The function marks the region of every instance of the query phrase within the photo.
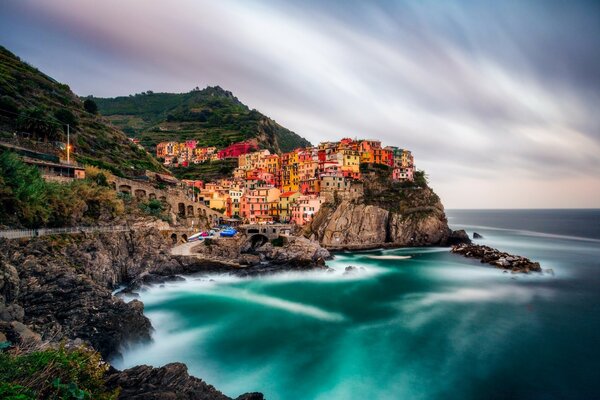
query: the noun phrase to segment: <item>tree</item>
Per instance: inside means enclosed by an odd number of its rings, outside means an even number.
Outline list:
[[[55,118],[63,124],[63,129],[66,133],[66,125],[68,125],[72,128],[75,128],[77,126],[78,122],[77,118],[70,110],[66,109],[58,109],[54,114]]]
[[[425,171],[420,170],[414,172],[414,183],[416,186],[424,188],[428,186],[428,178],[425,172]]]
[[[17,119],[17,125],[19,129],[26,131],[34,135],[34,137],[40,138],[47,142],[49,139],[54,141],[57,137],[57,133],[60,123],[51,121],[50,116],[45,113],[42,109],[36,107],[25,110],[20,113]]]
[[[89,113],[93,114],[97,114],[98,110],[97,104],[91,99],[86,99],[83,104],[85,110]]]

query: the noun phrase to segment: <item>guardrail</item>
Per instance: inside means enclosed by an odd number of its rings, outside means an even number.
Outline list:
[[[110,226],[88,227],[83,226],[81,227],[51,228],[27,229],[22,229],[4,230],[0,231],[0,238],[12,239],[25,238],[29,238],[57,234],[74,234],[83,233],[106,232],[123,232],[132,229],[132,227],[126,226]]]

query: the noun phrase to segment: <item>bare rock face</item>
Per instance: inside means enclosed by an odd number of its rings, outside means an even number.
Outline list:
[[[424,246],[435,245],[447,245],[454,236],[448,225],[443,206],[437,196],[429,188],[407,189],[391,195],[381,188],[378,193],[370,198],[366,197],[354,200],[344,200],[337,204],[325,204],[305,232],[307,236],[316,238],[323,246],[331,250],[347,249],[351,250],[384,247]]]
[[[281,237],[281,243],[274,245],[268,241],[256,241],[253,236],[249,237],[242,235],[232,238],[208,239],[192,248],[192,253],[196,256],[229,266],[228,273],[239,274],[239,268],[244,268],[244,275],[255,271],[259,273],[274,266],[285,266],[285,269],[306,269],[324,267],[324,261],[331,257],[329,252],[316,241],[297,236]],[[192,263],[186,267],[191,268],[194,264]],[[198,268],[197,273],[203,269]],[[275,268],[280,271],[283,268]]]
[[[389,211],[383,209],[376,206],[362,204],[352,201],[342,201],[340,205],[336,208],[325,223],[317,227],[316,234],[320,242],[324,247],[333,249],[337,248],[350,247],[358,248],[363,247],[377,246],[386,241],[387,230],[386,229],[389,216]]]
[[[138,366],[122,371],[116,371],[107,376],[107,386],[111,389],[121,387],[121,392],[119,398],[134,400],[164,400],[173,399],[206,400],[230,400],[230,398],[202,380],[189,375],[186,366],[181,363],[171,363],[159,368],[155,368],[145,365]],[[258,400],[263,400],[263,395],[259,393],[249,393],[241,396],[237,399]]]
[[[112,296],[111,289],[123,282],[127,282],[151,266],[155,267],[162,262],[174,262],[165,255],[166,243],[157,230],[140,230],[138,231],[113,234],[86,234],[57,238],[47,237],[26,241],[0,241],[0,322],[7,322],[0,328],[11,337],[11,341],[20,342],[27,338],[35,338],[37,334],[44,340],[81,339],[91,345],[106,358],[118,357],[120,348],[130,342],[150,340],[151,323],[143,314],[143,305],[138,302],[125,303],[122,299]]]

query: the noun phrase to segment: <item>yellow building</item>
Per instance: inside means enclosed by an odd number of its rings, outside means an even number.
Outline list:
[[[287,192],[281,194],[279,198],[279,203],[278,207],[279,215],[279,220],[282,222],[289,222],[291,219],[291,205],[301,196],[301,192]]]
[[[298,191],[299,187],[298,159],[298,154],[297,150],[292,152],[283,154],[282,156],[281,171],[281,180],[282,190],[285,192],[294,192]]]
[[[360,171],[360,157],[359,152],[354,150],[345,149],[341,150],[337,153],[338,163],[342,171],[357,173]]]

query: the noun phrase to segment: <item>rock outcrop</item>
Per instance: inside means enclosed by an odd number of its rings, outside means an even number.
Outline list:
[[[179,363],[171,363],[159,368],[154,368],[146,365],[142,365],[121,371],[114,371],[106,377],[108,389],[121,388],[120,397],[124,399],[137,400],[164,400],[169,399],[196,400],[230,400],[230,398],[202,380],[189,375],[185,364]],[[238,397],[236,400],[263,400],[263,395],[259,393],[249,393]]]
[[[443,206],[436,194],[430,188],[402,188],[392,191],[388,187],[365,190],[365,194],[362,198],[332,203],[324,204],[321,209],[305,232],[305,236],[317,239],[326,248],[332,250],[348,249],[353,250],[383,247],[398,247],[442,245],[469,241],[468,236],[453,232],[448,226]]]
[[[325,268],[325,261],[331,257],[329,252],[320,246],[318,242],[302,237],[293,236],[283,237],[273,242],[256,240],[256,237],[240,235],[232,238],[208,239],[192,248],[190,256],[178,259],[187,273],[204,271],[209,267],[211,271],[226,272],[240,276],[267,274],[285,270],[302,270],[318,268]]]
[[[46,237],[28,241],[0,241],[0,276],[2,276],[0,310],[0,320],[7,324],[3,326],[13,341],[20,342],[26,337],[33,338],[37,337],[21,327],[20,323],[38,334],[40,339],[52,341],[67,339],[80,339],[92,346],[106,358],[118,357],[120,347],[130,342],[137,342],[150,339],[151,323],[143,314],[143,304],[137,300],[127,303],[111,295],[112,289],[117,285],[133,278],[144,269],[154,264],[153,259],[161,261],[159,243],[162,239],[161,235],[154,231],[132,233],[69,236],[58,238]]]
[[[456,254],[460,254],[466,257],[479,259],[481,263],[488,263],[498,268],[508,270],[517,273],[542,272],[539,262],[534,262],[527,258],[520,256],[512,255],[484,245],[464,244],[459,245],[453,246],[451,252]]]

